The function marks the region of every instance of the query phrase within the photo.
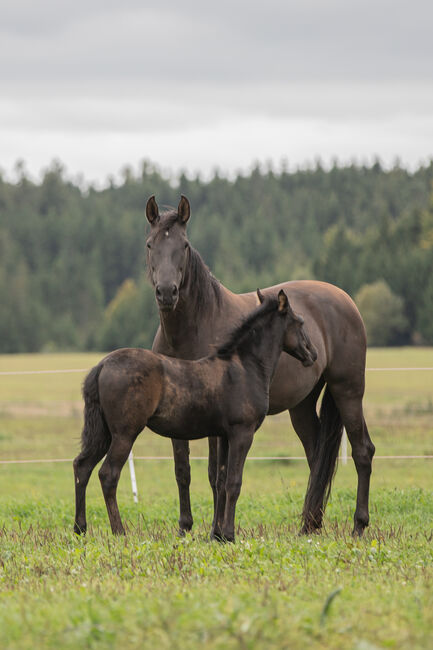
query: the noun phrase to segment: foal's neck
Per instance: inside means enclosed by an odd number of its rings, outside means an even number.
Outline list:
[[[258,341],[253,346],[250,351],[246,350],[241,356],[242,362],[246,365],[254,366],[265,383],[268,387],[273,377],[282,348],[282,340],[281,343],[272,328],[263,330]]]

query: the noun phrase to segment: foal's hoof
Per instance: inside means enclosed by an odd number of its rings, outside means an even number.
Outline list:
[[[179,520],[179,524],[178,535],[181,537],[185,537],[186,533],[192,532],[191,531],[193,524],[192,520],[183,521]]]
[[[210,540],[212,541],[216,541],[222,543],[225,541],[222,535],[223,534],[218,531],[212,531],[210,535]]]
[[[234,543],[235,539],[234,535],[232,536],[225,536],[222,532],[218,531],[212,531],[210,537],[211,541],[216,541],[220,543]]]
[[[81,536],[82,534],[83,536],[85,535],[87,530],[87,526],[80,527],[76,522],[74,525],[74,533]]]

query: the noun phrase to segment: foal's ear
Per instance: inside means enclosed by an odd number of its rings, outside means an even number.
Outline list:
[[[180,221],[182,224],[186,224],[188,220],[190,217],[190,204],[187,198],[183,195],[181,195],[181,199],[179,203],[177,213],[178,211],[178,217]]]
[[[153,225],[159,218],[159,209],[153,194],[148,200],[146,206],[146,216],[149,222]]]
[[[288,312],[290,307],[288,299],[284,291],[280,290],[278,294],[278,312],[282,313],[286,313]]]
[[[257,295],[260,302],[261,303],[263,303],[265,299],[265,297],[262,293],[258,287],[257,291]]]

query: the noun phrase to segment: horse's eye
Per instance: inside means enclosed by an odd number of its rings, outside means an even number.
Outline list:
[[[152,244],[148,243],[146,245],[148,249],[151,249],[151,245]]]
[[[188,242],[185,242],[184,247],[185,249],[188,248]]]

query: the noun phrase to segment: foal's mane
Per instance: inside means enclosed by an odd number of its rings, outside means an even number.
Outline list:
[[[200,311],[206,308],[212,300],[216,300],[218,307],[221,301],[221,287],[220,283],[213,275],[205,263],[200,254],[189,242],[189,261],[185,278],[188,276],[188,281],[195,298],[196,308]],[[157,225],[158,230],[169,230],[179,219],[177,209],[171,208],[161,214]],[[147,270],[150,281],[152,280],[150,272],[149,265],[147,265]]]
[[[250,341],[251,335],[257,331],[257,327],[264,327],[263,317],[277,310],[278,304],[277,299],[272,297],[266,297],[264,302],[258,306],[255,310],[250,313],[231,334],[227,341],[218,347],[214,356],[224,359],[230,359],[235,352],[243,351],[247,346]]]

